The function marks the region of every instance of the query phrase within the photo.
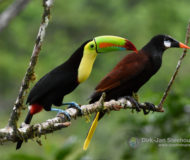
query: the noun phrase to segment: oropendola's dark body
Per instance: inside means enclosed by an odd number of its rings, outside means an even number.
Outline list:
[[[47,111],[54,111],[63,112],[69,118],[70,118],[69,114],[63,110],[59,109],[52,108],[52,105],[58,106],[65,105],[72,105],[80,110],[80,108],[75,102],[69,103],[62,103],[64,96],[72,92],[79,84],[83,82],[88,78],[90,74],[95,60],[98,53],[102,53],[106,52],[124,50],[130,50],[137,51],[134,45],[128,40],[121,37],[113,36],[100,36],[93,39],[94,40],[89,40],[82,44],[67,61],[54,69],[41,78],[32,89],[30,92],[26,103],[30,104],[28,114],[25,120],[25,124],[30,124],[32,119],[33,115],[39,112],[43,109]],[[21,146],[23,141],[21,139],[17,144],[16,149],[19,149]]]
[[[175,40],[169,36],[165,35],[157,35],[150,40],[142,49],[137,52],[133,52],[127,55],[115,66],[111,72],[106,75],[96,87],[94,92],[90,98],[90,103],[100,100],[99,99],[104,91],[106,95],[105,101],[108,101],[112,99],[119,99],[117,98],[132,96],[158,71],[161,66],[162,62],[162,57],[163,53],[166,49],[174,47],[181,48],[186,48],[190,49],[190,48],[182,43]],[[105,112],[101,111],[96,113],[95,118],[88,133],[87,137],[84,144],[83,149],[85,150],[87,149],[91,139],[96,127],[99,120],[104,116]]]

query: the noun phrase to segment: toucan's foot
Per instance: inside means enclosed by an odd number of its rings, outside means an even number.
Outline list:
[[[78,110],[78,114],[81,115],[82,115],[82,111],[80,107],[77,103],[73,102],[68,102],[70,103],[64,103],[61,105],[69,105],[68,108],[74,108]]]
[[[53,108],[51,108],[51,112],[52,111],[58,112],[59,115],[61,113],[64,114],[70,122],[71,118],[71,117],[69,113],[61,109]]]
[[[144,115],[150,114],[149,113],[152,109],[153,113],[156,109],[155,105],[151,103],[147,102],[145,102],[145,103],[148,108],[149,109],[143,109]],[[148,111],[147,112],[147,110],[148,110]]]
[[[124,97],[129,100],[129,101],[133,103],[133,105],[138,113],[139,111],[140,113],[140,107],[138,103],[133,97],[128,96]]]

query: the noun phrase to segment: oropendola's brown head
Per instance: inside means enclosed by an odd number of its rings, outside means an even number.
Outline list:
[[[157,35],[156,37],[155,35],[145,47],[147,46],[151,46],[149,45],[156,47],[157,50],[162,52],[169,48],[173,48],[174,47],[179,48],[183,48],[190,49],[190,47],[180,42],[179,42],[171,37],[172,36],[166,35]]]

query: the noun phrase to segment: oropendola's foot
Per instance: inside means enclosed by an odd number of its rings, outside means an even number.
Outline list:
[[[133,105],[138,113],[139,111],[140,113],[140,107],[138,103],[134,98],[130,96],[126,96],[125,98],[129,100],[129,101],[133,103]]]
[[[153,113],[156,109],[154,104],[147,102],[145,102],[146,106],[148,107],[148,111],[145,109],[143,109],[144,115],[150,114],[149,113],[152,109]]]
[[[61,113],[64,114],[70,122],[71,118],[71,117],[68,112],[64,111],[65,110],[55,108],[51,108],[51,112],[52,111],[58,112],[59,115]]]
[[[77,103],[73,102],[68,102],[70,103],[64,103],[61,105],[69,105],[68,108],[74,108],[78,110],[78,115],[82,115],[82,111],[80,107]]]
[[[139,101],[139,97],[137,93],[136,92],[132,92],[132,96],[138,103]]]

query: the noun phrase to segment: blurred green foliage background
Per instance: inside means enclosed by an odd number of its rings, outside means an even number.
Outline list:
[[[131,147],[129,144],[131,138],[136,139],[146,137],[171,138],[190,138],[190,96],[189,83],[190,79],[189,68],[189,63],[190,59],[189,52],[186,57],[179,73],[165,104],[165,113],[151,113],[145,117],[142,113],[133,113],[129,110],[117,112],[113,112],[106,116],[99,124],[92,141],[89,149],[86,153],[82,151],[82,146],[88,130],[90,123],[86,123],[84,118],[73,121],[71,127],[53,133],[41,138],[43,146],[36,145],[35,139],[25,143],[19,151],[15,151],[15,144],[7,143],[0,147],[0,155],[2,160],[61,160],[65,159],[70,160],[123,160],[127,159],[134,160],[142,159],[151,160],[166,160],[184,160],[189,159],[190,150],[189,147],[159,147],[157,143],[141,143],[135,148]],[[163,0],[159,1],[145,0],[111,0],[107,1],[99,0],[74,0],[70,1],[66,0],[58,1],[56,0],[52,9],[51,15],[51,20],[47,30],[43,46],[36,69],[37,80],[46,73],[58,65],[62,63],[86,40],[101,35],[116,35],[125,37],[132,41],[139,49],[147,43],[154,35],[162,33],[170,35],[179,41],[183,42],[185,38],[186,28],[190,17],[189,0]],[[9,26],[0,33],[0,128],[6,125],[19,89],[24,74],[28,65],[43,12],[42,1],[35,0],[30,2],[23,12],[12,21]],[[140,101],[146,101],[158,104],[174,70],[178,60],[182,53],[182,49],[169,49],[164,53],[162,66],[159,72],[139,91]],[[80,85],[73,93],[65,97],[65,102],[75,101],[81,104],[88,103],[88,97],[92,92],[97,83],[113,68],[119,60],[127,54],[123,52],[119,53],[114,53],[99,55],[95,63],[93,71],[90,77],[85,83]],[[45,112],[45,111],[34,117],[33,123],[38,122],[42,122],[49,118],[55,117],[55,113]],[[4,0],[0,2],[0,13],[14,1],[12,0]],[[20,121],[22,123],[27,111],[23,111]]]

